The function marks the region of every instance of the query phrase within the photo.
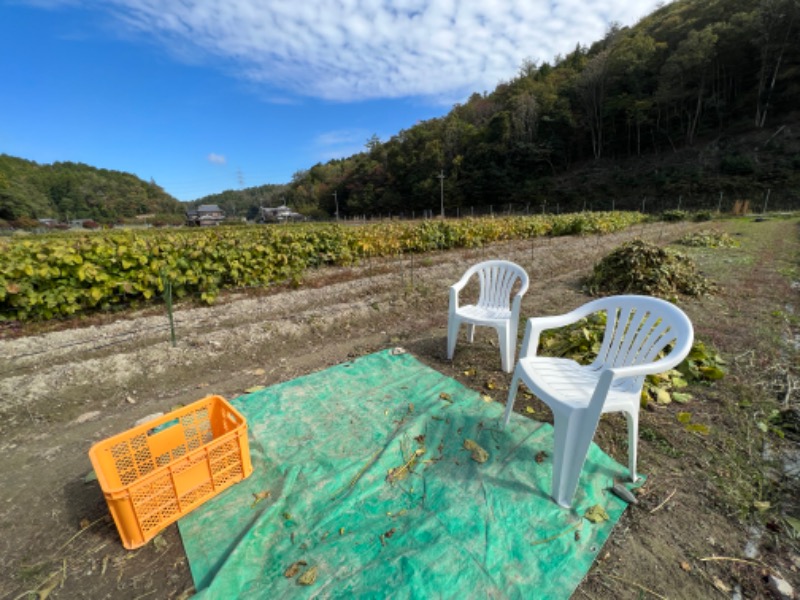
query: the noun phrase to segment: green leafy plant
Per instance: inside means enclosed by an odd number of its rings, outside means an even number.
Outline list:
[[[679,244],[692,247],[725,248],[739,247],[739,242],[726,233],[712,230],[705,229],[700,231],[685,234],[676,242]]]
[[[422,253],[440,249],[469,248],[499,241],[582,232],[613,232],[642,221],[644,216],[634,211],[564,215],[427,221],[419,223],[384,223],[357,227],[309,223],[272,226],[227,226],[210,229],[154,230],[134,232],[109,230],[71,234],[58,233],[0,240],[0,320],[40,320],[159,301],[168,281],[175,299],[192,297],[203,303],[213,303],[222,290],[285,283],[300,285],[306,270],[326,265],[349,265],[375,257]]]
[[[687,403],[692,399],[692,395],[683,390],[693,383],[710,383],[725,377],[724,361],[718,353],[708,348],[704,342],[695,340],[689,355],[676,368],[664,373],[647,376],[644,382],[641,399],[643,407],[652,401],[658,404],[668,404],[672,402]],[[569,358],[583,364],[588,364],[596,357],[601,345],[607,320],[605,313],[596,313],[570,326],[544,331],[540,338],[540,354],[547,356]]]

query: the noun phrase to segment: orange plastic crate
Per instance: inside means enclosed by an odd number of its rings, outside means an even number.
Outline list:
[[[95,444],[88,452],[124,546],[129,549],[139,548],[166,527],[223,490],[249,476],[252,472],[247,435],[246,419],[220,396],[210,396]]]

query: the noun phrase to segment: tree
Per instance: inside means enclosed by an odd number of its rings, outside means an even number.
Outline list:
[[[578,76],[575,87],[577,93],[584,111],[584,119],[590,129],[594,159],[600,159],[603,148],[603,123],[607,89],[609,78],[608,71],[610,50],[606,49],[590,59]]]

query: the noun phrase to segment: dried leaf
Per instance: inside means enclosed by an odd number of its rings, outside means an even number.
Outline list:
[[[481,399],[485,402],[490,403],[494,401],[492,397],[486,394],[481,394]]]
[[[244,393],[248,394],[256,392],[263,390],[267,386],[261,385],[257,385],[251,387],[244,390]]]
[[[475,368],[470,368],[464,371],[464,375],[468,377],[473,377],[475,376],[477,372]]]
[[[271,496],[271,491],[266,490],[261,492],[253,493],[254,500],[251,505],[251,509],[252,508],[261,501],[266,499]]]
[[[490,379],[486,381],[485,385],[486,389],[490,390],[494,390],[497,386],[495,381],[494,379]]]
[[[687,572],[691,572],[692,571],[692,567],[689,563],[685,561],[681,561],[680,565],[681,569]]]
[[[536,454],[535,459],[536,464],[541,464],[545,459],[548,455],[545,451],[540,451]]]
[[[687,412],[679,412],[676,416],[678,422],[682,423],[683,424],[689,424],[691,421],[691,413]]]
[[[535,414],[535,410],[534,408],[530,406],[526,406],[525,408],[525,412],[529,414]]]
[[[754,500],[753,505],[758,511],[763,512],[771,508],[771,503],[768,501],[755,501]]]
[[[488,460],[489,456],[488,452],[479,445],[474,441],[470,439],[464,439],[463,447],[471,452],[471,458],[475,461],[479,463],[484,463]]]
[[[707,425],[701,424],[689,424],[685,426],[686,431],[697,433],[703,435],[707,435],[710,433],[710,429]]]
[[[284,575],[287,578],[293,578],[300,570],[302,566],[307,566],[307,562],[300,560],[302,561],[297,561],[291,565],[285,570]]]
[[[658,388],[656,392],[656,400],[658,404],[667,404],[671,403],[672,399],[670,394],[667,390],[662,388]]]
[[[607,521],[610,518],[608,514],[602,506],[598,504],[591,507],[585,512],[584,517],[591,522],[597,524]]]
[[[441,392],[439,395],[439,399],[443,400],[447,402],[452,403],[453,401],[450,395],[451,394],[449,394],[445,392]]]
[[[714,586],[720,591],[724,593],[729,594],[732,590],[732,588],[721,580],[719,577],[713,576],[713,582]]]
[[[304,585],[311,585],[315,583],[317,579],[318,569],[315,565],[303,573],[297,580],[299,584]]]

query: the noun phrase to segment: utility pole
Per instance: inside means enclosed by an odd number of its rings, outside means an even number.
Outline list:
[[[441,209],[441,216],[443,220],[445,216],[444,206],[443,185],[445,175],[442,169],[440,173],[437,177],[440,179],[440,187]]]
[[[334,191],[333,195],[335,203],[335,217],[338,222],[339,216],[338,199],[337,195],[337,191]]]

